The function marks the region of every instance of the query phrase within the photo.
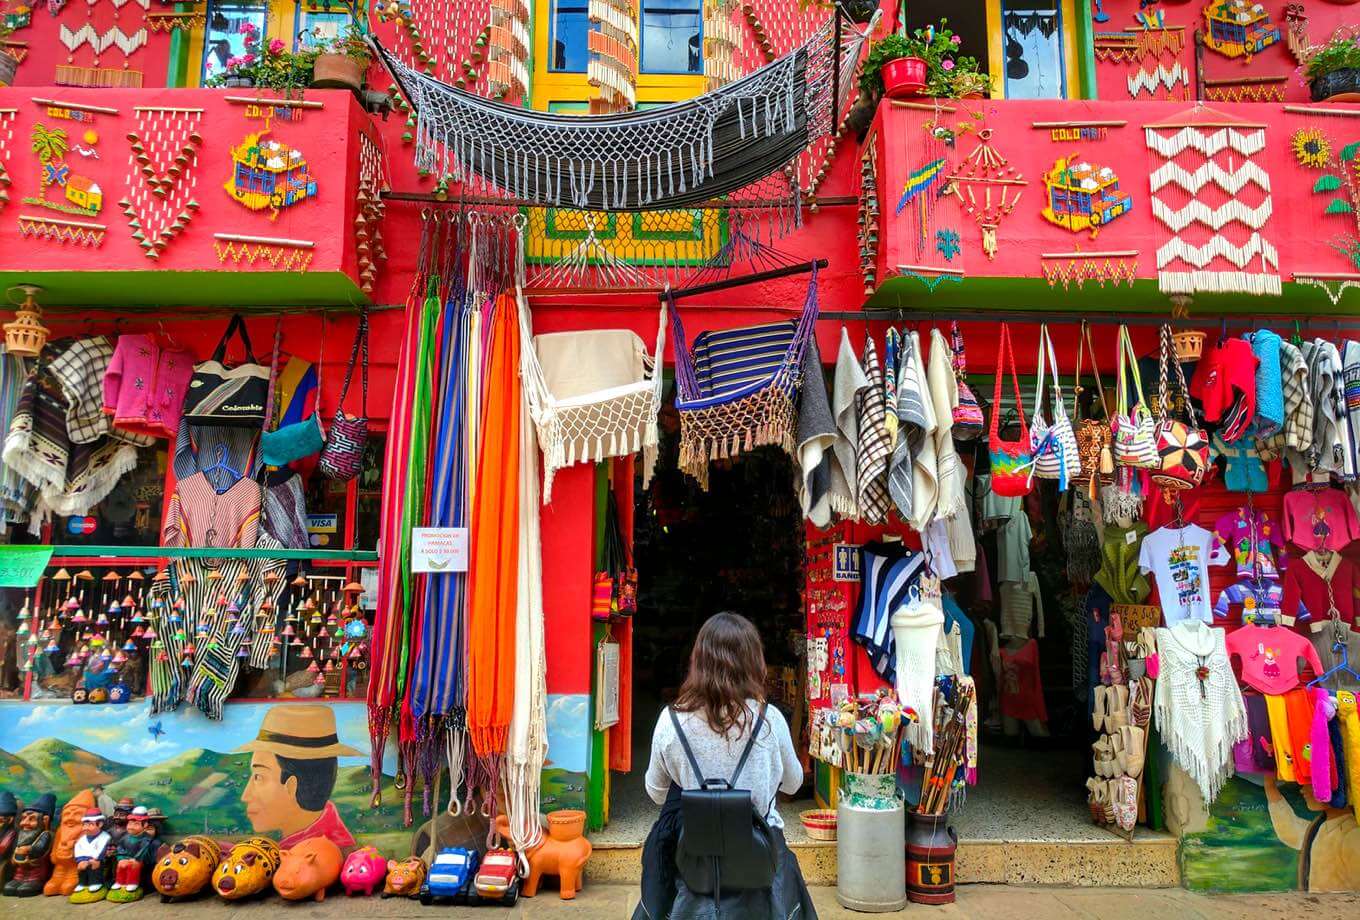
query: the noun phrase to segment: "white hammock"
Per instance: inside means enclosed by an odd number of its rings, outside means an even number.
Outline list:
[[[658,416],[662,398],[663,366],[667,309],[662,303],[654,352],[648,356],[644,341],[630,330],[600,330],[554,333],[533,337],[528,307],[521,296],[519,313],[525,347],[521,348],[521,370],[528,403],[544,458],[543,504],[550,502],[555,471],[580,462],[591,462],[643,452],[643,486],[650,482],[657,456]],[[626,382],[617,382],[622,367],[600,369],[598,359],[606,352],[639,356]],[[569,380],[572,370],[594,380],[614,369],[608,386],[581,393],[580,379]],[[554,371],[561,367],[570,373],[544,373],[544,359]]]

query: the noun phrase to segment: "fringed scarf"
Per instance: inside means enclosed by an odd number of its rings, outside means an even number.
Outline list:
[[[833,495],[837,488],[844,494],[844,476],[840,477],[839,488],[835,483],[835,456],[833,450],[837,434],[835,419],[832,413],[817,341],[814,334],[809,339],[803,359],[802,380],[798,410],[796,459],[801,472],[799,491],[800,502],[805,516],[817,527],[827,527],[831,524],[834,501]],[[841,503],[854,502],[850,496],[844,496]]]
[[[905,711],[911,709],[919,716],[914,722],[904,720],[906,741],[917,751],[930,752],[934,747],[933,717],[934,713],[933,698],[936,674],[936,647],[942,635],[944,613],[936,600],[914,599],[909,603],[894,610],[890,616],[896,665],[895,682],[899,699]]]
[[[894,413],[898,421],[898,434],[888,471],[888,488],[897,510],[904,520],[912,520],[913,505],[914,457],[920,450],[926,437],[928,410],[925,403],[924,382],[918,377],[911,338],[907,337],[901,344]]]
[[[8,353],[0,344],[0,448],[8,434],[17,409],[20,396],[30,375],[28,363],[23,357]],[[35,488],[8,463],[0,467],[0,523],[19,523],[27,518]]]
[[[869,385],[860,391],[856,409],[858,418],[859,440],[857,444],[857,466],[858,502],[861,519],[868,524],[881,523],[886,520],[890,502],[886,479],[889,460],[892,454],[892,439],[886,423],[887,412],[884,390],[884,377],[873,338],[866,335],[863,359],[864,374]]]
[[[846,494],[838,501],[834,489],[831,498],[833,510],[844,516],[853,517],[858,515],[857,462],[857,447],[859,440],[858,406],[860,393],[869,386],[869,382],[850,342],[848,332],[842,326],[832,393],[832,407],[837,429],[837,437],[833,447],[837,467],[845,481]]]
[[[515,677],[515,651],[520,533],[520,416],[522,409],[522,387],[519,375],[521,343],[514,295],[502,294],[494,304],[487,331],[480,456],[488,461],[478,465],[471,517],[468,611],[468,730],[473,749],[486,767],[494,764],[505,751],[514,700]]]

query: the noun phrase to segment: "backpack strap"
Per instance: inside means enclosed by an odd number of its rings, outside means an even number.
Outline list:
[[[757,736],[766,721],[766,711],[767,703],[762,703],[750,736],[743,750],[733,774],[727,782],[729,788],[735,788],[735,784],[746,764],[752,751]],[[699,779],[701,786],[706,786],[710,781],[700,767],[674,710],[668,707],[667,709],[676,734],[692,770]]]
[[[729,783],[732,788],[736,788],[736,783],[752,751],[759,732],[766,720],[766,713],[767,703],[762,703],[750,735]]]
[[[702,785],[705,781],[703,772],[695,756],[673,708],[667,707],[668,712],[678,739],[692,769]]]

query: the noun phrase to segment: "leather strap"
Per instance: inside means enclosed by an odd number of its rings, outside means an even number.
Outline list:
[[[731,778],[727,781],[729,788],[735,788],[735,784],[745,766],[753,748],[757,735],[765,723],[767,703],[762,703],[750,736],[744,748]],[[692,769],[702,786],[713,780],[706,777],[695,756],[674,709],[667,707],[668,712],[678,739]]]

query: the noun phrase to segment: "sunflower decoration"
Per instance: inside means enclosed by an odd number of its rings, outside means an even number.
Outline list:
[[[1292,138],[1292,149],[1299,164],[1307,168],[1320,169],[1326,167],[1331,159],[1331,147],[1327,136],[1321,131],[1315,128],[1304,128],[1296,131]]]

